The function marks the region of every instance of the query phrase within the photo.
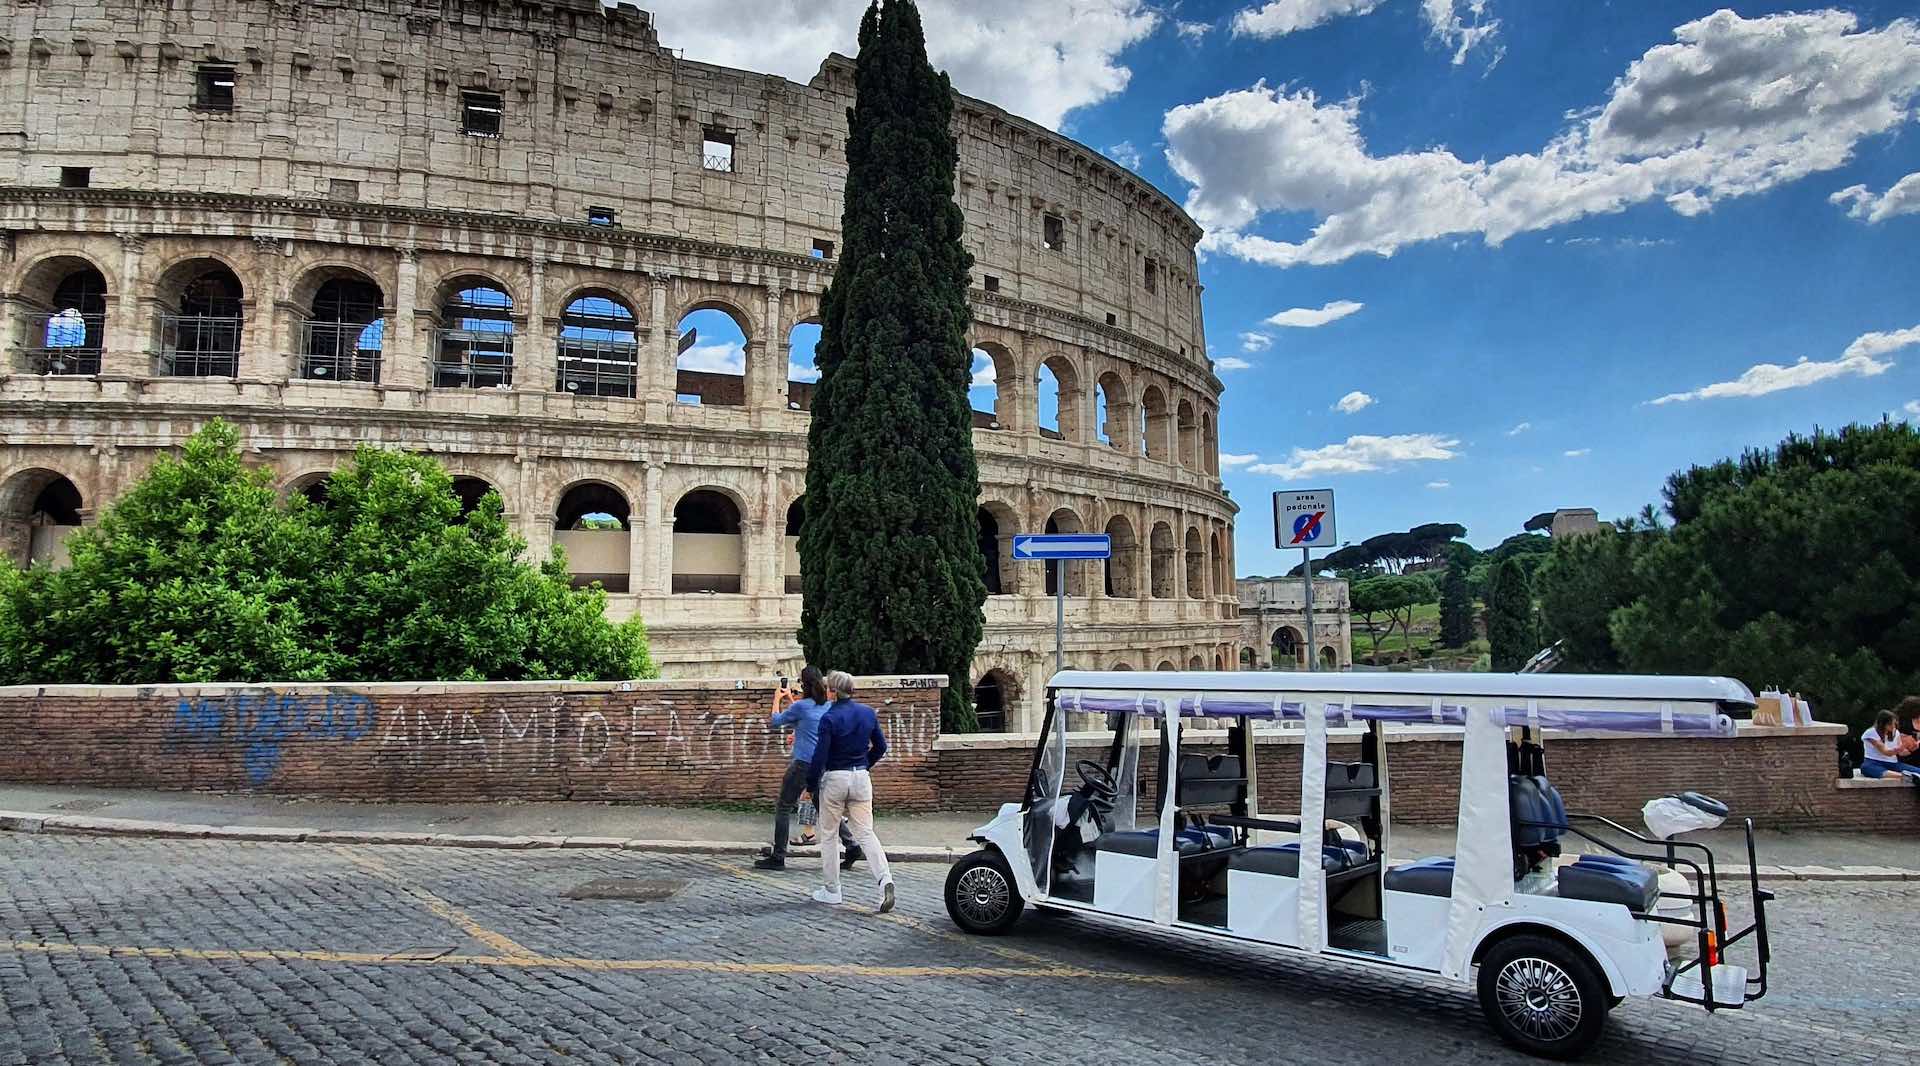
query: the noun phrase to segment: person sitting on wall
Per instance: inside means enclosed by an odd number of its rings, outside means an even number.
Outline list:
[[[1917,750],[1914,736],[1900,734],[1896,728],[1897,717],[1892,710],[1881,710],[1876,716],[1875,723],[1862,734],[1863,757],[1860,769],[1862,776],[1876,780],[1891,774],[1920,778],[1920,767],[1901,763],[1900,758]]]
[[[802,695],[770,718],[770,729],[790,727],[794,730],[792,759],[783,776],[776,809],[773,843],[754,864],[759,869],[784,870],[789,842],[790,824],[796,803],[808,783],[808,773],[816,746],[820,719],[826,712],[829,702],[822,673],[810,664],[802,670],[799,680]],[[847,827],[843,822],[837,827],[842,849],[849,856],[845,861],[849,866],[858,852]],[[812,824],[804,824],[801,844],[814,844]],[[817,807],[819,797],[816,791],[813,799]]]
[[[1904,739],[1909,743],[1909,751],[1900,760],[1904,765],[1920,768],[1920,696],[1908,696],[1903,699],[1896,709],[1896,715],[1900,722]]]

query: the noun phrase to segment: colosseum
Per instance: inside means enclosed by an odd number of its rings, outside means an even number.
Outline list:
[[[14,560],[61,559],[63,537],[108,506],[162,452],[217,415],[240,426],[249,460],[270,467],[284,492],[324,493],[325,477],[363,442],[430,452],[448,467],[465,499],[495,488],[533,551],[561,545],[578,580],[603,582],[617,616],[642,615],[667,676],[767,676],[797,665],[797,533],[816,314],[834,264],[853,62],[831,54],[808,83],[679,59],[648,12],[586,0],[19,0],[0,30],[0,539]],[[1114,560],[1066,568],[1070,662],[1109,668],[1235,668],[1245,651],[1233,574],[1234,506],[1217,476],[1219,382],[1205,353],[1192,220],[1164,194],[1094,151],[985,102],[959,97],[954,122],[973,279],[980,532],[991,594],[975,677],[986,727],[1031,728],[1053,649],[1052,576],[1009,557],[1014,532],[1108,531]]]

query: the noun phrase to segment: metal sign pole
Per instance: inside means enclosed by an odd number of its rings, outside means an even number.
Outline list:
[[[1314,577],[1311,566],[1310,548],[1302,547],[1304,608],[1308,661],[1307,668],[1311,671],[1319,669],[1317,642],[1314,632],[1313,615],[1313,591]]]

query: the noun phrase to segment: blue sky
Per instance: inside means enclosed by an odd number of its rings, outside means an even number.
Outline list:
[[[1519,0],[1251,0],[1154,4],[1141,1],[926,3],[930,50],[962,90],[1007,104],[1127,163],[1189,208],[1210,232],[1201,269],[1209,344],[1224,383],[1221,441],[1236,502],[1241,573],[1273,572],[1294,564],[1272,547],[1269,493],[1283,487],[1334,487],[1342,540],[1434,520],[1463,522],[1475,544],[1494,544],[1540,510],[1587,505],[1612,518],[1655,501],[1669,472],[1801,431],[1920,410],[1920,41],[1911,0],[1795,10],[1785,4]],[[687,54],[795,75],[792,57],[731,54],[691,39]],[[847,52],[835,20],[809,10],[826,44]],[[675,3],[662,3],[662,40],[675,45]],[[1000,15],[1003,50],[973,40]]]

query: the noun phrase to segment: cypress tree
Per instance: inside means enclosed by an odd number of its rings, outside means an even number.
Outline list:
[[[1440,643],[1447,647],[1460,648],[1472,643],[1473,635],[1471,598],[1464,567],[1456,560],[1448,564],[1441,584],[1440,615]]]
[[[1492,671],[1515,672],[1538,650],[1537,632],[1534,622],[1534,605],[1530,583],[1525,570],[1517,560],[1508,558],[1495,569],[1488,595],[1487,621]]]
[[[982,634],[985,566],[977,537],[978,470],[972,442],[968,290],[971,257],[962,246],[963,215],[954,200],[957,148],[951,132],[952,94],[947,77],[930,67],[919,14],[911,0],[874,0],[863,16],[849,128],[841,256],[823,302],[802,531],[803,608],[799,639],[810,662],[856,673],[936,673],[951,679],[943,700],[942,729],[956,732],[977,727],[970,702],[970,663]]]

